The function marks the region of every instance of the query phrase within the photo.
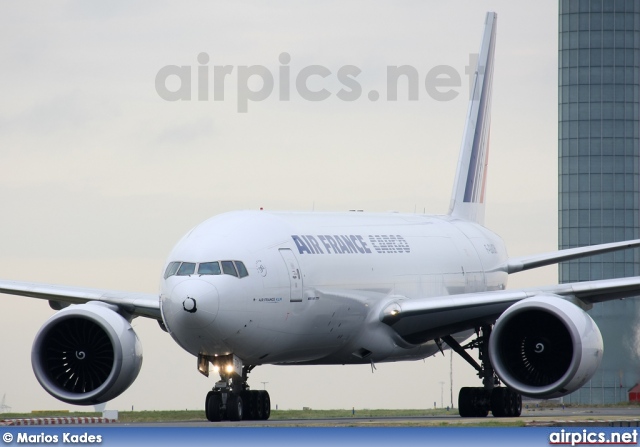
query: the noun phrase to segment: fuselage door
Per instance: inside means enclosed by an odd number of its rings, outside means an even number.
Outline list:
[[[293,252],[289,249],[279,249],[280,253],[282,257],[289,275],[290,289],[290,302],[302,302],[303,294],[303,284],[299,264]]]

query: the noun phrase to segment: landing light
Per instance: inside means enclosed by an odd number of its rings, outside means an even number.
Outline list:
[[[390,318],[396,317],[401,314],[402,309],[401,308],[398,304],[394,302],[385,307],[386,308],[382,311],[381,318],[382,319],[392,317]]]
[[[233,364],[227,364],[225,369],[226,369],[227,374],[228,373],[232,373],[234,370]]]

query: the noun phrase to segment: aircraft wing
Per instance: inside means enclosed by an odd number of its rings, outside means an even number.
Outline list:
[[[491,324],[509,307],[520,300],[538,295],[554,295],[561,299],[577,299],[586,305],[594,303],[640,295],[640,276],[563,284],[532,288],[463,294],[430,298],[402,299],[391,302],[382,312],[381,321],[394,329],[407,342],[416,344],[473,328],[486,324]]]
[[[134,316],[142,316],[162,321],[158,295],[141,293],[85,288],[37,283],[0,280],[0,293],[23,296],[48,300],[52,308],[58,310],[70,304],[80,304],[95,301],[115,305]]]
[[[510,274],[530,269],[553,264],[586,256],[606,253],[623,249],[636,247],[640,246],[640,240],[628,240],[628,241],[609,243],[590,246],[559,250],[559,251],[514,258],[510,258],[506,263],[496,270],[508,272]]]

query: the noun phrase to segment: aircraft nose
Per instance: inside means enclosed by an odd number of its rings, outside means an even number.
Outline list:
[[[165,315],[170,314],[172,320],[180,326],[184,326],[194,328],[202,328],[212,323],[216,318],[218,311],[219,301],[217,289],[212,284],[200,279],[187,279],[177,284],[170,293],[169,304],[169,312],[166,312],[166,302],[163,308]]]

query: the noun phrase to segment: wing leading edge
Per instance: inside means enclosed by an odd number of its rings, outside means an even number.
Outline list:
[[[629,248],[640,247],[640,239],[636,240],[632,240],[567,249],[530,256],[511,258],[503,265],[495,270],[504,271],[510,274],[539,267],[588,256],[606,253]]]
[[[56,310],[69,304],[81,304],[94,301],[115,305],[132,316],[141,316],[155,319],[161,321],[161,317],[159,299],[157,295],[141,293],[74,287],[37,283],[10,281],[0,280],[0,293],[23,296],[47,300],[51,303],[57,303],[59,307],[51,306]]]
[[[563,284],[532,288],[464,294],[440,297],[399,300],[390,303],[380,315],[380,320],[391,327],[407,342],[417,344],[487,324],[492,324],[510,306],[521,300],[540,295],[551,296],[572,301],[581,306],[588,307],[594,303],[631,297],[640,294],[640,277],[623,278]]]

